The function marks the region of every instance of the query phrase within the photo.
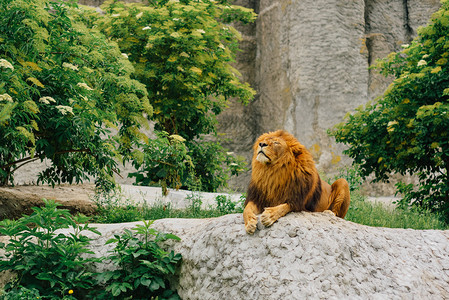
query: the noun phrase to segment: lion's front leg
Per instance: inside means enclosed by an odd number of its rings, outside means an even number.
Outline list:
[[[256,214],[259,214],[260,212],[256,205],[251,201],[250,200],[245,207],[243,214],[246,232],[249,234],[253,234],[255,231],[257,227],[257,222],[258,222]]]
[[[284,216],[291,211],[291,208],[289,204],[283,204],[273,207],[269,207],[265,208],[265,209],[261,216],[261,223],[265,226],[270,226],[279,219],[279,218]]]

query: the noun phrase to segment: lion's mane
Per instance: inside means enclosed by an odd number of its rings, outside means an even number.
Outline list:
[[[252,173],[250,185],[248,186],[246,205],[250,198],[261,212],[266,207],[276,206],[284,203],[288,203],[293,211],[314,211],[321,197],[322,190],[321,181],[310,153],[294,136],[285,131],[279,130],[280,131],[270,132],[262,135],[258,138],[253,147],[254,153],[252,161]],[[273,163],[262,163],[257,160],[258,144],[263,143],[275,139],[282,139],[285,143],[287,147],[282,155],[276,159]]]

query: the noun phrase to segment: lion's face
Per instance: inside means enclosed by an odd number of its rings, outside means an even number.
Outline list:
[[[255,160],[263,164],[273,164],[277,162],[280,158],[291,153],[287,144],[284,138],[280,135],[268,134],[264,134],[257,140],[254,146],[254,154]]]

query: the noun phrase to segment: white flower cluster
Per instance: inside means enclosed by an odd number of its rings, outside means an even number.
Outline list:
[[[81,83],[81,82],[76,85],[80,87],[81,87],[87,90],[94,90],[85,83]]]
[[[0,94],[0,101],[12,102],[10,103],[14,102],[13,101],[12,97],[8,94],[4,93],[6,94]]]
[[[68,106],[59,105],[57,106],[56,107],[62,115],[65,115],[69,113],[73,115],[73,111],[72,107]]]
[[[56,103],[55,99],[51,97],[47,96],[43,97],[42,96],[39,100],[39,102],[46,104],[55,103]]]
[[[186,141],[183,137],[179,135],[173,134],[174,135],[170,135],[170,138],[176,141],[181,142],[181,143]]]
[[[76,71],[78,71],[79,70],[77,66],[69,63],[64,62],[62,66],[69,69]]]
[[[0,59],[0,67],[12,69],[10,70],[14,70],[14,68],[12,64],[8,61],[4,59]]]
[[[419,62],[418,60],[417,66],[422,66],[427,65],[427,62],[424,60],[420,60]]]
[[[152,29],[151,28],[150,26],[145,26],[147,27],[142,28],[143,31],[148,30]]]

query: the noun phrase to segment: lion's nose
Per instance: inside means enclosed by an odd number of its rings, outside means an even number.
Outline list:
[[[260,145],[259,146],[262,148],[267,146],[267,144],[262,142],[258,144]]]

